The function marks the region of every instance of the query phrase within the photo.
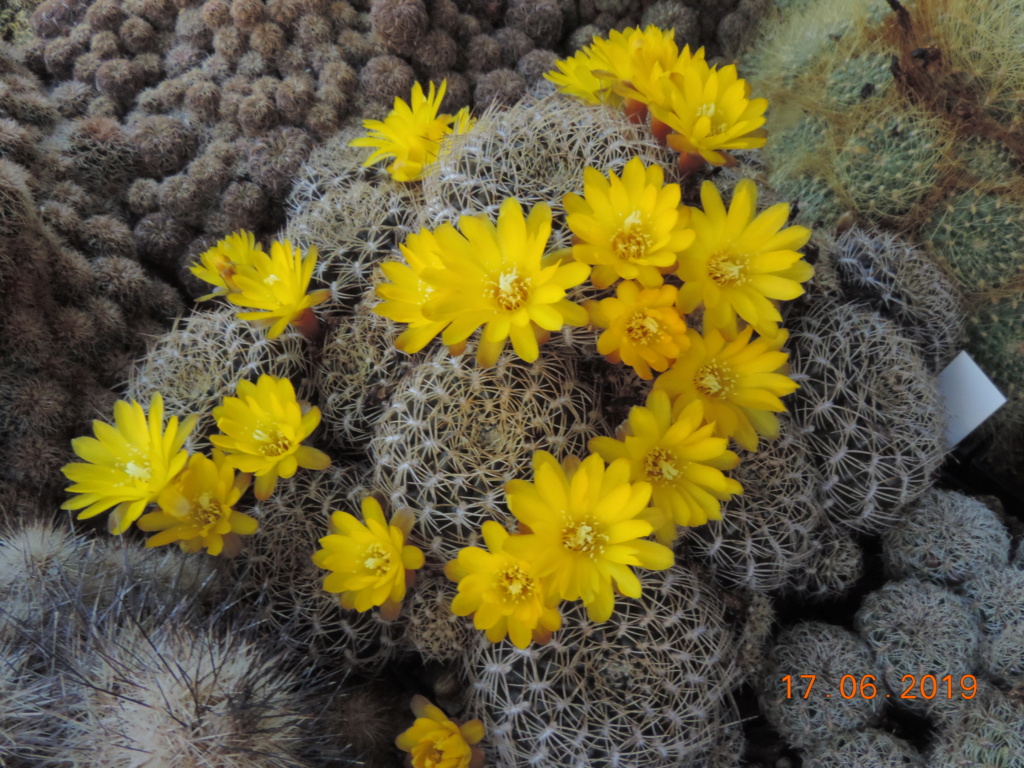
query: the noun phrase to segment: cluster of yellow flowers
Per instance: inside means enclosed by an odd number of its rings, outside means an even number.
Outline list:
[[[319,408],[305,408],[297,401],[292,382],[263,374],[257,382],[240,381],[236,397],[228,397],[212,412],[221,433],[210,438],[216,448],[211,457],[189,453],[183,447],[198,418],[191,415],[181,423],[173,416],[164,427],[162,395],[155,393],[147,414],[136,400],[115,403],[113,425],[98,420],[93,422],[94,436],[73,439],[72,448],[83,461],[65,465],[61,470],[73,484],[66,489],[76,495],[61,506],[66,510],[82,510],[77,518],[88,519],[112,508],[107,528],[116,536],[123,533],[137,520],[139,529],[156,534],[146,541],[147,548],[177,542],[184,551],[234,555],[241,548],[240,536],[255,533],[258,521],[234,508],[255,477],[255,496],[262,501],[271,495],[279,477],[290,478],[298,468],[323,469],[331,463],[326,453],[302,444],[320,422]],[[155,501],[159,511],[142,514]]]
[[[437,90],[431,81],[426,97],[419,82],[414,84],[410,104],[396,97],[394,107],[384,120],[363,120],[363,127],[371,131],[370,135],[354,139],[349,146],[374,148],[374,151],[363,164],[365,168],[383,159],[394,158],[386,169],[395,181],[412,182],[421,179],[426,169],[437,160],[444,139],[449,136],[460,135],[471,129],[474,121],[470,118],[468,107],[463,107],[455,115],[439,114],[447,83],[443,80]]]
[[[214,291],[197,299],[202,300],[223,296],[232,304],[256,311],[239,312],[237,316],[259,328],[269,328],[268,338],[277,338],[289,324],[294,324],[308,338],[315,338],[320,326],[311,308],[329,298],[330,290],[324,289],[307,292],[318,255],[316,247],[311,247],[305,256],[289,242],[273,241],[268,255],[256,242],[252,232],[240,231],[226,237],[200,256],[200,262],[189,268],[195,276],[214,286]]]
[[[556,62],[557,70],[546,75],[563,92],[596,104],[622,105],[634,121],[644,121],[649,113],[654,134],[680,153],[680,166],[687,171],[696,171],[705,164],[722,165],[733,162],[725,150],[760,148],[766,142],[765,120],[766,98],[750,99],[750,85],[739,78],[734,64],[718,69],[707,64],[703,47],[692,54],[688,45],[680,51],[674,40],[674,33],[649,26],[645,29],[628,28],[620,32],[612,30],[607,39],[596,38],[572,57]]]

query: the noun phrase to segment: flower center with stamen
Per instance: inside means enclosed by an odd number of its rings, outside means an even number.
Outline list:
[[[534,580],[517,564],[512,564],[498,574],[498,587],[506,599],[516,601],[529,597],[534,592]]]
[[[281,281],[281,278],[275,274],[270,274],[263,280],[264,284],[269,286]]]
[[[709,259],[707,267],[710,278],[717,284],[721,286],[729,286],[743,283],[747,281],[746,266],[746,258],[742,255],[736,254],[730,250],[714,253]]]
[[[714,102],[702,104],[696,111],[696,118],[706,117],[709,118],[709,135],[713,136],[723,133],[726,129],[727,125],[725,121],[721,120],[714,120],[716,113],[716,106]]]
[[[624,220],[622,228],[611,238],[611,246],[613,251],[618,258],[625,261],[634,262],[640,261],[646,257],[651,244],[649,235],[643,229],[640,211],[634,211]]]
[[[729,369],[714,363],[708,363],[700,368],[695,375],[694,380],[695,388],[703,395],[714,398],[725,398],[729,396],[735,381]]]
[[[147,461],[138,462],[134,461],[130,461],[121,466],[124,472],[134,479],[147,482],[152,478],[152,471]]]
[[[599,533],[597,528],[588,520],[573,522],[562,530],[562,545],[570,551],[592,555],[602,549],[607,537],[603,534]]]
[[[292,448],[291,442],[278,429],[272,429],[268,431],[258,430],[254,430],[252,434],[253,441],[257,443],[258,449],[262,455],[273,458],[283,455]]]
[[[660,323],[656,318],[641,310],[633,313],[628,319],[626,323],[625,333],[634,344],[644,346],[656,342],[662,334]]]
[[[372,544],[365,549],[363,566],[374,574],[379,576],[385,574],[389,571],[391,563],[391,554],[378,544]]]
[[[528,281],[520,276],[514,268],[500,274],[497,281],[492,282],[489,287],[491,297],[502,310],[511,312],[519,309],[526,303],[528,296]]]
[[[676,464],[678,458],[672,451],[662,448],[655,448],[646,455],[643,464],[644,470],[648,481],[655,484],[669,484],[674,483],[681,473]]]
[[[223,508],[221,504],[217,499],[211,498],[210,493],[202,493],[195,501],[190,511],[190,522],[198,528],[203,529],[211,525],[219,520],[223,517]]]

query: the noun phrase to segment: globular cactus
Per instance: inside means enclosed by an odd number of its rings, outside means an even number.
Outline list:
[[[1007,531],[994,512],[979,501],[958,493],[932,489],[911,506],[904,509],[900,519],[882,533],[883,555],[887,575],[893,579],[917,578],[951,586],[955,586],[991,568],[1007,566],[1010,541]]]
[[[504,503],[504,485],[508,481],[528,474],[533,451],[547,450],[559,458],[587,455],[586,442],[593,436],[611,433],[599,415],[597,393],[579,378],[571,351],[547,344],[535,363],[526,363],[506,351],[492,368],[478,368],[470,353],[455,359],[443,348],[416,365],[396,387],[384,413],[378,421],[369,447],[374,466],[374,486],[383,491],[394,508],[411,506],[422,514],[410,540],[425,551],[429,566],[441,567],[464,547],[478,544],[482,522],[493,519],[509,528],[515,524]]]
[[[909,768],[926,764],[924,758],[910,743],[883,730],[872,728],[867,728],[858,732],[845,732],[834,736],[802,753],[804,768]]]
[[[824,300],[812,302],[810,308],[789,318],[792,376],[801,386],[790,398],[794,424],[802,430],[823,483],[821,489],[825,510],[833,521],[859,530],[879,530],[897,519],[897,511],[927,490],[944,455],[944,415],[935,382],[924,365],[914,344],[902,336],[897,325],[873,312],[851,305]]]
[[[434,167],[423,177],[425,208],[421,221],[430,229],[446,221],[454,223],[459,215],[484,213],[495,219],[502,200],[515,196],[527,210],[540,201],[550,204],[556,224],[549,248],[569,246],[570,232],[561,224],[562,198],[567,192],[582,193],[584,168],[591,165],[605,173],[612,169],[618,174],[629,159],[638,156],[647,164],[660,163],[668,168],[674,162],[669,150],[658,145],[646,129],[632,124],[620,111],[590,105],[557,93],[536,101],[526,99],[507,110],[495,110],[482,115],[471,132],[451,138]]]
[[[919,714],[941,714],[964,704],[955,696],[948,696],[943,678],[950,675],[956,689],[964,675],[974,675],[978,668],[980,631],[972,611],[964,599],[940,586],[915,579],[888,583],[866,596],[855,616],[855,626],[874,654],[886,684],[893,695],[890,702]],[[923,679],[929,674],[938,682],[931,699],[927,697],[927,682]],[[908,689],[915,698],[902,696]]]
[[[309,380],[311,369],[308,341],[299,333],[287,333],[271,341],[264,332],[235,317],[234,312],[225,307],[211,312],[196,312],[178,321],[173,328],[152,346],[143,360],[132,369],[127,396],[146,404],[155,392],[161,393],[167,414],[183,416],[194,414],[200,417],[189,444],[193,449],[201,449],[215,429],[212,411],[228,396],[234,396],[239,380],[256,381],[263,373],[292,380],[298,399],[310,400],[313,393]]]
[[[802,440],[793,434],[792,425],[784,420],[782,434],[778,439],[763,443],[757,452],[746,455],[731,476],[743,485],[745,492],[722,504],[722,519],[710,521],[702,526],[681,529],[677,546],[696,560],[705,564],[714,580],[726,588],[743,588],[758,592],[779,591],[792,577],[805,569],[812,554],[811,533],[819,523],[820,514],[815,471]]]
[[[1020,757],[1024,752],[1024,722],[1019,705],[995,688],[983,685],[979,680],[977,693],[971,698],[959,701],[951,712],[949,722],[943,723],[927,755],[930,768],[965,768],[977,766],[996,768],[1012,768],[1019,764]]]
[[[905,336],[917,343],[918,349],[931,370],[938,371],[945,367],[962,348],[964,341],[962,299],[955,285],[948,280],[924,251],[890,233],[868,228],[853,227],[842,234],[837,240],[834,253],[835,266],[844,298],[866,306],[897,323]]]
[[[1000,390],[1008,399],[996,421],[988,425],[988,431],[1004,429],[1008,423],[1013,432],[1019,435],[1024,419],[1024,360],[1024,291],[1017,288],[995,292],[987,298],[976,303],[969,312],[966,322],[966,331],[970,350],[979,364],[990,374]]]
[[[882,666],[875,661],[868,646],[851,631],[838,626],[815,621],[805,621],[786,629],[776,639],[768,653],[756,684],[761,711],[790,745],[804,748],[813,747],[840,733],[852,733],[879,722],[889,689],[883,680]]]
[[[1024,624],[1024,571],[1008,567],[1004,565],[976,571],[962,586],[961,590],[974,611],[985,633],[995,635],[1015,624]]]
[[[680,563],[670,570],[642,574],[643,594],[640,599],[620,599],[610,620],[599,625],[589,621],[580,603],[563,605],[563,626],[547,645],[517,649],[509,642],[478,644],[465,662],[470,688],[467,716],[484,719],[489,764],[502,768],[525,765],[604,766],[644,765],[653,768],[700,763],[715,748],[722,723],[736,717],[729,704],[729,691],[737,684],[734,638],[726,623],[724,605],[718,592]]]

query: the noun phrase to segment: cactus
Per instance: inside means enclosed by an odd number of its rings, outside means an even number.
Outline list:
[[[503,768],[524,765],[641,765],[652,768],[701,763],[716,746],[722,724],[736,716],[728,705],[730,691],[737,682],[734,639],[726,626],[722,598],[682,564],[665,571],[644,574],[642,599],[618,599],[616,611],[605,624],[591,624],[579,602],[563,607],[563,627],[547,645],[517,649],[509,642],[478,644],[466,660],[470,684],[468,716],[484,719],[490,764]]]
[[[950,674],[955,681],[976,672],[979,658],[979,627],[966,601],[944,588],[924,581],[912,579],[898,582],[890,582],[865,597],[855,617],[855,627],[874,653],[888,688],[895,694],[891,700],[896,705],[921,714],[943,713],[962,705],[963,701],[940,694],[931,699],[920,696],[909,698],[897,697],[895,693],[906,691],[911,677],[917,686],[925,675],[932,675],[938,680]]]
[[[726,588],[743,588],[759,592],[772,592],[782,588],[793,573],[803,570],[811,556],[810,533],[816,526],[820,517],[815,472],[801,439],[793,435],[790,423],[784,420],[781,438],[764,444],[758,452],[746,455],[732,476],[743,485],[745,492],[722,505],[722,519],[699,527],[682,529],[679,545],[696,560],[707,564],[713,579]]]
[[[526,363],[506,351],[492,368],[478,368],[468,355],[455,359],[443,348],[415,366],[395,388],[387,408],[378,421],[370,447],[374,468],[374,487],[384,492],[393,508],[411,506],[422,514],[409,539],[426,553],[429,567],[441,567],[464,547],[478,544],[481,523],[494,518],[510,529],[515,523],[504,504],[504,483],[528,473],[533,451],[548,450],[557,457],[586,456],[589,437],[612,432],[600,417],[596,392],[580,379],[570,351],[548,343],[535,363]]]
[[[919,578],[950,586],[954,586],[990,568],[1007,566],[1010,541],[1007,531],[994,512],[978,501],[958,493],[932,489],[906,510],[900,519],[882,533],[883,554],[887,576],[894,579]]]
[[[955,195],[926,223],[921,235],[966,291],[984,293],[1003,286],[1024,271],[1024,206],[1010,196],[974,189]]]
[[[882,668],[875,662],[867,645],[853,633],[841,627],[809,620],[782,631],[769,651],[756,685],[762,713],[790,744],[797,747],[813,747],[840,733],[853,732],[877,723],[880,719],[888,691],[882,679]],[[860,695],[862,682],[877,686],[877,696]],[[801,675],[815,675],[812,690],[805,696],[808,680]],[[840,692],[852,690],[849,676],[853,677],[855,695],[849,698]]]
[[[790,400],[794,424],[805,432],[811,456],[823,478],[822,491],[825,510],[834,522],[864,530],[879,530],[896,519],[898,510],[925,492],[944,455],[943,416],[935,384],[912,342],[902,336],[896,325],[876,314],[857,307],[823,300],[789,320],[792,376],[801,386]]]
[[[963,346],[964,336],[960,293],[923,251],[889,233],[854,227],[840,235],[835,247],[836,268],[844,298],[865,305],[897,323],[908,338],[915,342],[930,370],[939,371],[953,359]]]
[[[977,693],[972,699],[960,701],[949,723],[944,723],[928,753],[928,763],[931,768],[965,768],[979,766],[990,768],[1016,768],[1024,751],[1024,719],[1019,706],[998,690],[982,685],[980,680]]]
[[[312,394],[308,341],[298,333],[288,333],[275,340],[268,340],[265,333],[236,318],[231,310],[223,308],[212,312],[197,312],[176,322],[175,327],[152,346],[144,359],[131,372],[128,395],[142,403],[147,403],[154,392],[161,392],[168,415],[199,415],[199,421],[187,444],[194,450],[200,450],[209,444],[205,440],[215,429],[212,411],[227,396],[233,396],[239,380],[255,381],[262,373],[291,379],[299,398],[308,400]]]
[[[805,557],[803,567],[792,572],[783,592],[813,603],[845,597],[864,575],[865,571],[864,553],[857,538],[847,527],[835,525],[825,520],[809,533],[810,553]]]
[[[813,748],[804,752],[802,765],[806,768],[908,768],[912,766],[924,764],[924,759],[911,744],[882,730],[870,728],[861,731],[838,734]]]
[[[1019,288],[996,293],[984,301],[979,303],[969,312],[966,322],[966,329],[969,348],[979,364],[990,374],[1000,390],[1009,399],[1001,410],[998,419],[1001,424],[1009,423],[1014,432],[1019,434],[1024,423],[1024,356],[1024,293]],[[1001,429],[998,424],[989,424],[989,431]]]
[[[989,635],[997,635],[1012,625],[1024,624],[1024,572],[1015,568],[1006,567],[1005,562],[1000,565],[982,570],[978,569],[962,586],[962,592],[971,605],[985,633]]]

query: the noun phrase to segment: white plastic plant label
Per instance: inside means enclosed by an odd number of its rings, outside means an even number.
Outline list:
[[[975,362],[966,351],[962,351],[937,377],[939,390],[945,404],[948,415],[946,434],[947,449],[952,449],[969,434],[1006,402],[1006,398]]]

